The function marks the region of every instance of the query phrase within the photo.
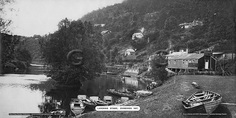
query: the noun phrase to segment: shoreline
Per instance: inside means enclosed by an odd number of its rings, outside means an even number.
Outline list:
[[[232,82],[236,83],[235,76],[225,77],[225,76],[191,75],[177,75],[166,81],[163,85],[151,90],[153,93],[153,95],[145,97],[141,97],[132,101],[128,101],[122,105],[126,105],[133,106],[131,105],[140,106],[140,112],[99,112],[95,111],[83,114],[77,118],[97,118],[101,117],[106,118],[110,117],[119,118],[123,116],[134,118],[141,117],[146,117],[150,118],[154,117],[173,117],[186,118],[183,114],[187,114],[186,113],[182,105],[181,101],[185,99],[197,90],[191,86],[191,81],[195,81],[201,85],[204,89],[209,90],[215,91],[223,96],[223,102],[231,103],[235,101],[236,95],[228,96],[228,94],[233,94],[236,90],[236,88],[233,88],[234,84]],[[218,106],[214,113],[221,113],[228,114],[222,118],[229,118],[234,116],[235,118],[236,109],[231,106],[223,105],[223,104]],[[187,117],[196,118],[206,118],[206,116],[193,116],[195,115]],[[221,83],[228,83],[228,86],[223,86],[225,85]],[[226,94],[224,90],[228,90]],[[214,85],[217,84],[217,87]]]

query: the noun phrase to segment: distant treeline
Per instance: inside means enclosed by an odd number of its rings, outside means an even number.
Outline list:
[[[31,61],[31,56],[28,50],[27,50],[19,45],[21,41],[21,37],[16,35],[12,35],[1,33],[2,45],[2,50],[1,54],[2,58],[1,57],[3,73],[18,73],[25,72],[27,69]]]

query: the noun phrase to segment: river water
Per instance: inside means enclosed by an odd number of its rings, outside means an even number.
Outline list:
[[[2,118],[7,118],[16,117],[23,118],[26,116],[10,116],[7,114],[12,113],[40,113],[39,108],[37,107],[43,100],[42,95],[43,97],[43,92],[39,90],[31,88],[29,84],[35,84],[41,82],[39,81],[44,81],[47,79],[46,76],[42,75],[18,74],[6,74],[8,75],[0,76],[0,116]]]
[[[13,116],[8,113],[41,113],[39,106],[45,102],[45,97],[50,96],[54,100],[61,101],[61,107],[69,112],[69,104],[71,98],[76,98],[78,94],[83,94],[89,96],[99,96],[102,100],[105,95],[109,95],[106,90],[112,88],[121,90],[128,89],[126,88],[135,90],[144,89],[148,82],[139,81],[135,78],[130,78],[120,79],[122,78],[117,76],[111,75],[103,75],[93,80],[83,82],[83,86],[80,88],[59,88],[53,89],[49,91],[46,91],[42,88],[35,86],[31,85],[36,85],[49,79],[43,74],[42,67],[38,65],[35,65],[31,68],[35,68],[28,74],[6,74],[0,77],[0,98],[1,96],[0,103],[0,118],[24,118],[28,116]],[[120,99],[118,97],[112,96],[114,100]]]

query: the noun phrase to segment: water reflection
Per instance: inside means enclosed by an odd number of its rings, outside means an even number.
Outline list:
[[[44,75],[39,75],[21,74],[5,74],[4,76],[0,76],[0,98],[1,96],[0,104],[1,108],[0,109],[0,117],[3,118],[12,118],[10,117],[19,118],[24,118],[27,116],[9,116],[9,113],[40,113],[40,111],[38,107],[37,108],[38,104],[39,104],[43,102],[43,98],[42,98],[45,93],[39,89],[31,88],[30,84],[38,84],[43,81],[47,81],[47,77]]]
[[[106,91],[109,89],[114,89],[119,90],[121,91],[125,89],[134,90],[145,89],[147,84],[146,83],[138,82],[140,81],[136,78],[128,78],[128,77],[121,79],[123,78],[115,76],[109,75],[104,75],[100,77],[92,80],[87,81],[82,83],[82,87],[80,88],[59,88],[53,89],[47,92],[46,95],[47,96],[51,96],[53,101],[61,101],[61,108],[66,110],[66,115],[69,115],[71,111],[70,110],[70,105],[69,105],[72,98],[77,98],[78,95],[85,95],[89,98],[91,96],[98,96],[102,101],[104,98],[104,96],[112,96],[113,102],[113,104],[117,102],[120,98],[121,97],[111,95]],[[85,110],[85,112],[88,112],[88,110]]]
[[[122,80],[121,77],[109,75],[104,75],[93,80],[88,81],[81,83],[83,84],[81,88],[68,88],[64,87],[51,89],[53,87],[49,84],[39,84],[40,82],[44,82],[49,79],[44,75],[19,74],[7,74],[0,77],[0,95],[1,99],[0,104],[1,108],[0,109],[0,118],[19,117],[17,116],[9,116],[8,113],[43,113],[51,111],[51,110],[61,108],[66,110],[66,115],[70,115],[70,104],[71,98],[77,98],[77,95],[87,95],[88,97],[93,96],[97,96],[102,99],[106,96],[112,96],[113,102],[114,103],[121,98],[116,96],[108,94],[107,90],[110,89],[122,90],[127,89],[131,89],[136,90],[141,89],[145,89],[146,85],[144,82],[142,82],[135,78],[126,78]],[[44,99],[48,96],[51,96],[51,101],[47,101]],[[61,104],[57,106],[52,103],[59,102]],[[27,117],[25,116],[18,116],[21,118]],[[90,110],[85,110],[86,113]]]

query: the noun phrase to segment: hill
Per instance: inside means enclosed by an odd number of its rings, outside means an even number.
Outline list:
[[[182,48],[189,48],[190,53],[196,51],[203,49],[210,48],[214,51],[234,51],[235,43],[234,44],[235,20],[235,15],[233,11],[234,5],[233,0],[193,0],[126,0],[122,3],[113,5],[91,12],[79,20],[86,21],[91,21],[97,28],[95,29],[103,33],[104,48],[106,49],[105,53],[109,56],[109,53],[115,49],[121,50],[130,46],[134,47],[138,51],[146,51],[150,54],[161,49],[171,49],[178,50]],[[136,34],[142,34],[139,38]]]

